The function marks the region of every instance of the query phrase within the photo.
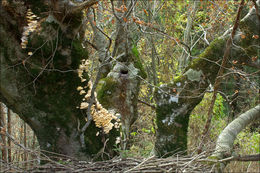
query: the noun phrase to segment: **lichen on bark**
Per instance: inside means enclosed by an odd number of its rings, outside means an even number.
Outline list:
[[[113,107],[114,107],[113,96],[112,98],[114,91],[115,93],[116,88],[118,88],[117,83],[114,79],[110,77],[107,77],[100,80],[98,85],[97,88],[97,98],[104,108],[105,107],[107,109]]]
[[[139,69],[138,75],[140,75],[143,79],[147,78],[147,75],[143,67],[142,63],[137,47],[134,45],[132,49],[133,56],[134,58],[133,63],[134,61],[134,66],[138,69]]]
[[[155,96],[157,105],[156,109],[157,119],[157,124],[158,128],[155,146],[155,153],[159,156],[167,156],[173,152],[182,151],[186,151],[187,147],[187,134],[189,118],[191,112],[198,103],[203,99],[204,93],[211,81],[213,81],[216,77],[216,73],[213,71],[218,71],[219,67],[216,62],[222,58],[225,44],[225,39],[215,39],[211,44],[198,58],[193,60],[190,64],[185,70],[184,74],[176,78],[173,83],[161,85],[159,88],[155,90]]]
[[[157,118],[157,124],[158,128],[155,146],[155,153],[159,156],[163,156],[171,152],[175,152],[179,150],[186,150],[187,146],[187,124],[191,112],[194,108],[201,100],[206,90],[210,83],[213,84],[215,81],[217,73],[219,69],[221,60],[225,49],[226,41],[228,38],[230,33],[226,32],[223,36],[216,39],[207,47],[203,53],[193,60],[185,70],[184,74],[175,78],[174,82],[170,84],[164,84],[154,91],[157,104],[156,110]],[[244,58],[247,53],[251,56],[258,56],[259,52],[256,47],[255,44],[259,43],[259,39],[252,39],[252,34],[260,33],[258,29],[260,24],[254,9],[252,8],[248,14],[241,22],[240,32],[236,33],[234,41],[235,46],[233,46],[231,55],[235,57],[237,61],[245,62]],[[248,38],[243,40],[238,36],[242,33],[246,34],[249,33]],[[195,71],[195,79],[192,79],[192,75]],[[175,102],[170,101],[174,98]],[[231,67],[231,64],[227,65]]]
[[[127,142],[130,137],[131,126],[136,119],[138,115],[137,106],[138,96],[141,78],[146,78],[146,74],[143,68],[137,49],[133,48],[131,53],[128,55],[124,55],[119,58],[117,62],[113,65],[111,70],[105,78],[101,79],[98,85],[97,90],[97,96],[100,103],[107,109],[112,109],[116,112],[120,114],[120,117],[122,125],[121,129],[123,133],[122,140]],[[125,149],[130,146],[125,143],[122,148]]]

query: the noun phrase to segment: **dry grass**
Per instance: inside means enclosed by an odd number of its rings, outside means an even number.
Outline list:
[[[227,165],[226,169],[225,167],[225,172],[228,173],[236,173],[240,172],[247,173],[245,172],[252,173],[259,173],[260,171],[260,162],[244,162],[234,161]]]

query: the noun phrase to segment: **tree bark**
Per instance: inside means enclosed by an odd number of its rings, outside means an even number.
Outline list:
[[[74,6],[70,8],[69,4],[62,4],[67,2],[62,1],[56,2],[61,4],[46,4],[47,1],[37,1],[37,5],[34,1],[28,1],[26,4],[21,1],[10,1],[10,5],[1,6],[0,17],[1,15],[0,30],[1,39],[0,50],[1,67],[0,76],[0,99],[32,128],[36,135],[40,145],[41,149],[49,151],[56,152],[82,159],[88,159],[98,152],[103,147],[102,138],[107,136],[95,136],[99,129],[92,122],[85,133],[85,145],[82,147],[79,139],[80,130],[85,123],[85,114],[76,108],[80,105],[82,98],[77,92],[76,88],[82,84],[76,72],[82,58],[87,58],[87,52],[81,45],[81,38],[76,37],[82,21],[82,16],[81,11],[74,11],[73,9],[80,6]],[[22,50],[20,40],[23,34],[24,26],[26,26],[26,13],[29,6],[33,13],[41,18],[38,22],[39,26],[36,28],[40,30],[29,34],[27,48]],[[107,143],[106,149],[111,148],[114,143],[113,139]],[[68,11],[64,10],[65,6]],[[87,81],[82,85],[86,85]],[[50,11],[49,7],[53,8]],[[90,1],[93,3],[97,1]]]
[[[26,149],[27,147],[27,126],[25,122],[23,122],[23,144]],[[28,155],[27,151],[24,151],[23,156],[23,160],[25,164],[24,165],[25,169],[27,169],[27,165]]]
[[[242,114],[228,125],[221,133],[218,138],[216,145],[215,151],[213,155],[219,157],[217,158],[222,159],[225,157],[230,157],[233,149],[233,145],[234,141],[239,133],[249,124],[258,119],[260,119],[260,105],[257,105],[257,106],[253,108]]]
[[[122,149],[130,149],[129,141],[131,130],[132,132],[131,126],[135,121],[137,119],[138,113],[137,105],[141,79],[146,77],[138,51],[135,45],[133,45],[130,33],[129,32],[130,24],[123,20],[128,20],[131,13],[131,9],[135,6],[134,5],[133,1],[117,1],[117,6],[126,5],[128,11],[124,13],[114,13],[114,15],[119,16],[117,19],[115,41],[111,55],[116,60],[114,64],[111,64],[111,69],[107,75],[102,79],[100,81],[97,92],[97,97],[99,101],[104,107],[108,109],[112,109],[116,112],[120,114],[121,127],[122,131],[121,146]]]
[[[4,134],[6,130],[5,127],[5,118],[3,105],[0,101],[0,127],[1,143],[2,160],[5,161],[7,161],[6,143],[6,138],[5,134]]]
[[[257,105],[257,106],[240,115],[240,116],[231,122],[221,133],[218,138],[216,143],[216,147],[214,153],[208,158],[211,159],[222,160],[226,158],[228,159],[224,162],[220,163],[215,166],[215,172],[223,172],[224,169],[227,163],[227,162],[231,160],[246,161],[259,161],[260,158],[258,154],[250,156],[246,156],[242,157],[238,156],[234,156],[230,157],[235,154],[233,154],[233,144],[238,134],[249,124],[255,121],[256,120],[260,119],[260,104]],[[229,156],[230,160],[228,158]]]
[[[193,60],[189,66],[185,69],[185,73],[174,80],[172,84],[166,84],[162,85],[155,91],[155,95],[157,104],[156,112],[157,116],[157,127],[158,125],[155,147],[155,153],[159,156],[166,156],[172,152],[180,151],[186,151],[187,147],[187,133],[190,114],[194,108],[202,99],[206,90],[210,83],[214,84],[219,67],[218,62],[222,60],[227,39],[230,37],[230,29],[221,37],[215,39],[203,53],[197,58]],[[259,27],[260,25],[253,7],[240,23],[240,32],[241,32],[249,37],[241,40],[240,33],[236,33],[233,42],[236,46],[231,48],[231,61],[234,56],[238,62],[243,62],[247,65],[250,65],[251,61],[247,59],[248,55],[252,57],[258,55],[258,49],[251,45],[259,45],[259,39],[252,39],[252,35],[259,35]]]
[[[7,128],[8,134],[11,134],[12,133],[11,126],[12,121],[11,120],[11,112],[9,108],[7,110]],[[9,138],[7,139],[8,149],[8,162],[11,163],[12,161],[12,154],[11,139]]]

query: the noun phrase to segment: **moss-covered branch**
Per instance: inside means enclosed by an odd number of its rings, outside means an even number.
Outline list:
[[[227,39],[230,37],[230,32],[227,33],[211,42],[204,52],[196,59],[194,59],[186,69],[184,74],[176,78],[173,83],[161,85],[155,92],[155,96],[157,104],[156,112],[157,114],[157,124],[158,128],[155,146],[155,153],[159,156],[166,156],[172,152],[175,152],[179,150],[185,151],[187,148],[187,134],[189,118],[191,112],[194,108],[202,99],[206,90],[210,83],[212,84],[215,82],[217,73],[219,71],[220,63],[223,57],[225,47]],[[241,22],[240,32],[237,32],[234,38],[233,42],[237,46],[233,46],[231,52],[231,58],[235,57],[237,61],[245,62],[244,56],[257,56],[258,50],[255,45],[259,44],[259,39],[252,39],[252,36],[259,33],[258,29],[260,25],[259,21],[256,18],[255,9],[252,9],[246,17]],[[240,36],[241,32],[247,34],[247,38],[242,40]]]

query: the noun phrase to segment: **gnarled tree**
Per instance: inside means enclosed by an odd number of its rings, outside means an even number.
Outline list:
[[[84,2],[60,1],[17,1],[6,1],[1,4],[1,31],[1,85],[0,97],[3,102],[29,124],[36,133],[41,149],[56,152],[83,159],[89,158],[100,151],[106,152],[111,156],[115,155],[112,147],[115,143],[115,137],[119,134],[113,130],[108,134],[97,135],[100,130],[96,127],[92,120],[91,111],[92,105],[96,104],[94,92],[97,86],[97,97],[106,109],[113,109],[121,115],[122,129],[125,141],[129,138],[130,127],[137,117],[137,103],[140,81],[140,76],[145,77],[138,52],[128,32],[129,24],[125,21],[130,15],[136,3],[131,1],[123,2],[116,2],[117,7],[127,9],[120,12],[113,12],[117,19],[115,43],[110,54],[111,39],[102,29],[101,21],[103,17],[99,10],[96,14],[92,5],[98,3],[100,9],[102,4],[96,0],[89,0]],[[93,86],[88,87],[88,74],[81,74],[81,81],[78,75],[78,68],[82,61],[88,57],[88,53],[82,45],[84,41],[84,24],[85,20],[90,22],[94,36],[94,41],[92,45],[98,51],[98,59],[102,63]],[[91,99],[87,111],[77,109],[84,98],[77,91],[78,86],[83,86],[85,92],[91,88]],[[82,10],[85,9],[87,17],[83,18]],[[115,7],[111,0],[112,8]]]
[[[186,151],[187,147],[187,133],[190,115],[195,106],[201,101],[206,91],[210,84],[214,84],[220,67],[220,63],[224,54],[226,42],[230,35],[230,29],[224,35],[216,39],[206,48],[204,52],[194,59],[185,70],[184,74],[178,77],[171,83],[162,85],[158,88],[156,90],[155,94],[157,102],[157,106],[156,110],[157,116],[157,127],[158,125],[157,136],[155,146],[155,153],[160,156],[165,156],[174,151]],[[259,56],[259,39],[253,39],[253,35],[259,35],[260,20],[255,8],[252,8],[249,12],[240,22],[239,29],[236,33],[232,43],[231,53],[229,59],[229,61],[235,60],[242,64],[250,66],[259,69],[259,62],[253,62],[250,57]],[[260,1],[257,1],[258,7],[259,10]],[[245,35],[247,38],[241,38],[241,35]],[[227,67],[232,66],[229,63]]]
[[[77,70],[81,60],[87,58],[88,54],[82,45],[82,39],[78,36],[81,31],[83,18],[81,10],[91,6],[97,2],[96,0],[90,0],[79,3],[73,3],[69,1],[2,1],[0,14],[1,18],[0,27],[1,42],[0,51],[1,64],[0,79],[0,99],[4,103],[21,117],[33,130],[37,136],[41,149],[56,152],[83,159],[89,158],[103,148],[104,136],[95,136],[98,130],[92,122],[88,128],[84,133],[85,145],[82,145],[79,136],[81,132],[80,129],[85,125],[85,113],[76,107],[80,105],[82,98],[75,89],[82,84],[78,76]],[[115,143],[112,138],[107,144],[107,148]],[[83,85],[87,86],[88,81],[84,81]]]

